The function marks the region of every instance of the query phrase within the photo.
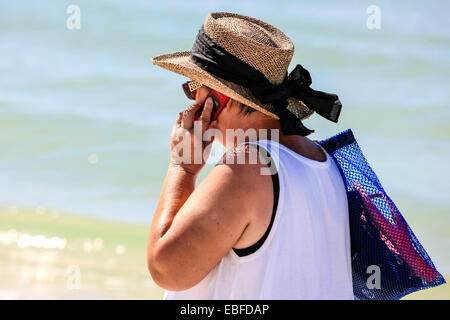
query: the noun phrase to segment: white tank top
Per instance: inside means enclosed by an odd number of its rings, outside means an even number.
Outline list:
[[[189,289],[182,291],[165,291],[164,299],[310,299],[354,299],[352,282],[350,239],[348,205],[345,187],[337,166],[328,153],[318,144],[326,154],[327,160],[323,162],[312,160],[302,156],[275,141],[261,140],[255,143],[268,150],[277,167],[280,187],[278,205],[274,220],[268,236],[257,251],[249,255],[240,257],[233,250],[229,251],[201,282]]]

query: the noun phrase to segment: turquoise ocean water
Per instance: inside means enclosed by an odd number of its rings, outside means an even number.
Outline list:
[[[337,93],[344,105],[339,124],[334,124],[315,115],[304,123],[317,131],[309,137],[320,140],[348,128],[352,128],[363,151],[382,183],[434,260],[445,272],[450,272],[450,175],[447,168],[450,161],[450,26],[448,18],[450,3],[446,1],[293,1],[164,1],[11,1],[0,0],[0,205],[50,208],[96,218],[150,224],[168,162],[168,136],[177,113],[189,104],[179,87],[184,78],[152,65],[149,58],[164,53],[189,50],[207,13],[214,11],[232,11],[256,17],[275,25],[293,39],[296,49],[291,66],[300,63],[311,71],[314,89]],[[81,12],[81,30],[70,30],[66,28],[67,6],[79,5]],[[381,10],[381,30],[369,30],[366,25],[368,5],[377,4]]]

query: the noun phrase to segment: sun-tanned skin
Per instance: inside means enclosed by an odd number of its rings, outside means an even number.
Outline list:
[[[171,160],[149,233],[147,252],[147,262],[149,270],[155,282],[164,289],[176,291],[188,289],[199,283],[232,248],[245,248],[259,240],[265,232],[270,222],[273,204],[273,190],[271,176],[260,174],[260,168],[267,167],[265,163],[250,164],[248,160],[243,164],[224,162],[215,166],[201,184],[195,187],[197,177],[204,164],[181,164]],[[280,129],[279,121],[259,112],[254,112],[244,116],[241,112],[240,102],[231,99],[216,121],[210,122],[212,103],[209,98],[206,102],[201,118],[204,129],[214,128],[220,131],[225,138],[225,129]],[[306,137],[296,136],[285,136],[279,131],[279,142],[302,156],[318,161],[326,161],[326,156],[318,146]],[[172,132],[170,144],[172,149],[179,142],[177,132],[181,128],[189,129],[193,140],[193,131],[194,113],[205,100],[210,90],[204,86],[197,90],[196,104],[179,114],[177,121],[182,125],[175,125]],[[250,152],[249,148],[233,149],[234,145],[228,145],[223,141],[226,148],[230,150],[224,157],[233,157],[248,156]],[[205,148],[208,144],[198,144]]]

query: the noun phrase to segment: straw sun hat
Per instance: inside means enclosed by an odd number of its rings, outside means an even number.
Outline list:
[[[166,69],[187,77],[228,96],[233,99],[242,103],[276,119],[280,118],[274,103],[263,103],[248,86],[239,85],[234,81],[227,80],[213,73],[200,62],[195,59],[195,52],[203,50],[206,45],[211,45],[213,49],[219,52],[215,57],[217,65],[223,65],[222,61],[224,57],[233,62],[238,62],[242,66],[250,68],[252,72],[263,75],[267,80],[269,85],[280,86],[287,78],[287,70],[294,52],[294,46],[290,38],[277,28],[263,21],[250,17],[238,14],[226,12],[217,12],[208,14],[191,51],[178,52],[156,56],[152,59],[152,63]],[[298,120],[306,119],[315,112],[306,106],[306,102],[289,96],[284,99],[287,103],[286,107]],[[230,74],[239,68],[234,68],[229,64],[224,67],[223,71]],[[211,52],[207,51],[205,59],[209,62]],[[306,73],[309,78],[309,72],[302,68]]]

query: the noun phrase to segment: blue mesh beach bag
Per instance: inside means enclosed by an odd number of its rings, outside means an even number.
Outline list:
[[[353,288],[356,299],[399,299],[404,296],[415,291],[444,284],[445,280],[437,270],[426,252],[393,202],[386,193],[376,175],[367,162],[351,130],[349,129],[329,138],[319,142],[335,161],[345,182],[349,208]],[[368,285],[368,280],[375,267],[379,273],[379,285],[375,287]]]

